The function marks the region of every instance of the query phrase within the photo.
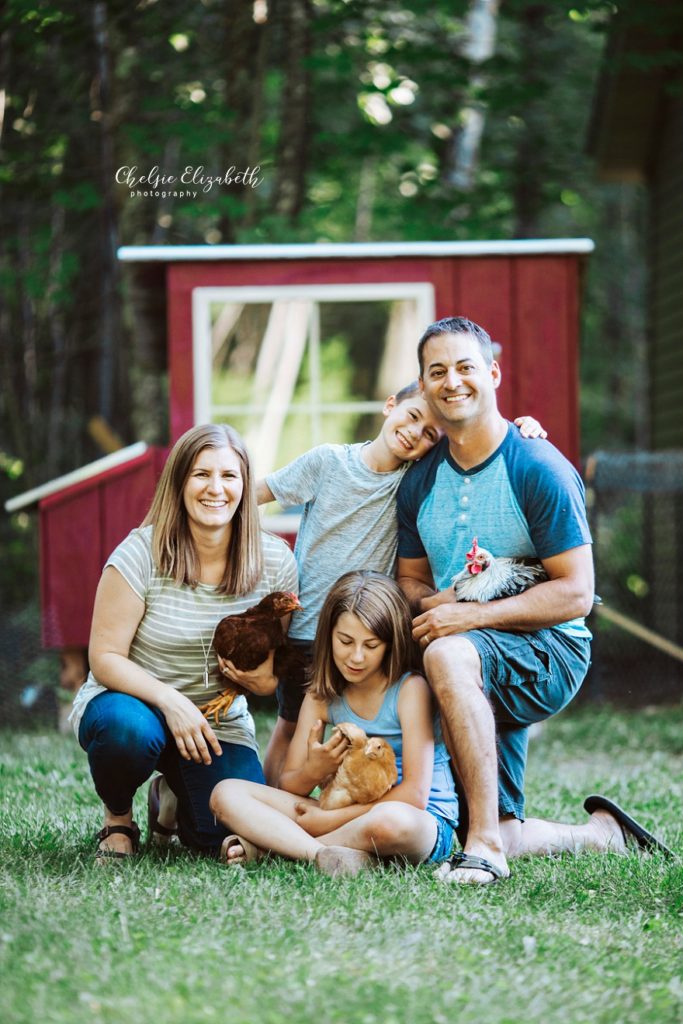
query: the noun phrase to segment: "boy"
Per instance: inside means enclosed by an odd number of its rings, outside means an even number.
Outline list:
[[[319,612],[329,589],[343,572],[353,569],[368,569],[394,575],[397,549],[397,521],[395,496],[402,478],[412,463],[424,456],[443,435],[415,381],[387,399],[383,410],[384,424],[374,441],[341,445],[327,444],[315,447],[256,484],[259,505],[276,499],[283,508],[305,504],[295,549],[300,581],[299,597],[304,610],[294,613],[288,635],[310,663]],[[279,716],[266,752],[264,767],[267,783],[277,786],[304,696],[303,688],[285,677],[279,681],[277,692]],[[525,436],[545,435],[536,421],[525,417],[515,421]]]

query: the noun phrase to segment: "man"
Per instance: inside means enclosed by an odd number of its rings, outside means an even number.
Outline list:
[[[592,608],[594,583],[590,535],[585,514],[583,485],[572,465],[546,440],[522,440],[498,411],[496,393],[502,377],[486,330],[460,316],[430,325],[418,345],[421,391],[446,435],[405,477],[398,492],[399,542],[398,578],[415,612],[414,635],[424,648],[425,671],[439,704],[444,731],[467,799],[469,822],[463,854],[456,854],[440,871],[450,881],[487,883],[508,875],[507,856],[584,848],[624,850],[627,833],[638,840],[643,829],[605,798],[591,798],[585,809],[594,811],[588,824],[575,826],[524,818],[524,779],[529,725],[561,710],[576,694],[590,663],[590,635],[583,618]],[[474,537],[495,555],[540,558],[549,579],[516,596],[486,603],[457,602],[450,581],[463,567]]]

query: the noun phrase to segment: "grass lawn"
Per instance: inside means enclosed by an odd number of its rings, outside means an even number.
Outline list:
[[[90,784],[85,757],[70,737],[2,733],[0,849],[0,1014],[4,1022],[80,1022],[287,1024],[555,1024],[679,1024],[683,1019],[683,866],[657,858],[586,855],[516,861],[510,881],[482,888],[445,887],[434,881],[430,869],[395,868],[354,879],[329,880],[308,867],[275,860],[229,870],[178,851],[167,857],[152,851],[134,863],[102,870],[93,867],[93,834],[100,826],[97,800]],[[527,790],[529,813],[583,822],[582,800],[591,791],[613,796],[683,855],[683,708],[630,713],[582,708],[550,722],[531,748]],[[144,822],[144,796],[140,794],[136,818]]]

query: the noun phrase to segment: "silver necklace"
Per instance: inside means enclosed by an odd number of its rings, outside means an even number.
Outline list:
[[[200,642],[202,647],[202,651],[204,658],[203,681],[205,690],[209,688],[209,677],[208,664],[209,656],[213,643],[215,633],[218,623],[216,623],[213,627],[209,644],[207,649],[204,642],[201,629],[199,635]]]

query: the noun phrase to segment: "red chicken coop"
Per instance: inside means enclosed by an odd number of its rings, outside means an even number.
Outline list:
[[[245,437],[259,476],[278,467],[310,446],[326,441],[351,441],[371,437],[385,397],[417,376],[416,343],[425,325],[446,315],[464,315],[485,326],[499,346],[503,377],[499,398],[504,415],[532,414],[545,425],[554,443],[575,463],[578,457],[578,347],[581,265],[594,246],[589,239],[488,242],[135,247],[121,248],[119,258],[125,264],[143,264],[162,284],[166,297],[170,443],[193,424],[210,421],[231,422]],[[94,592],[108,552],[145,516],[165,452],[139,444],[16,498],[8,506],[10,511],[38,503],[40,517],[42,634],[45,647],[83,649],[87,645]],[[268,526],[290,536],[297,530],[295,517],[268,518]]]

